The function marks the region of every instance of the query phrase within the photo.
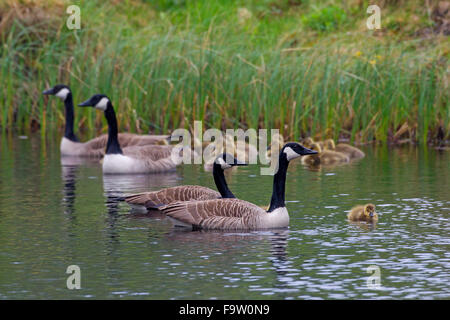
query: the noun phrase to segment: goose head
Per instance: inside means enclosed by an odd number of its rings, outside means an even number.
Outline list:
[[[225,170],[235,166],[245,166],[248,164],[240,161],[230,154],[226,153],[222,153],[224,154],[219,155],[214,162],[214,167],[223,170]]]
[[[285,144],[282,149],[280,153],[280,158],[284,158],[288,161],[290,161],[298,157],[306,155],[311,155],[316,154],[319,152],[306,148],[298,143],[294,142],[290,142],[286,144]]]
[[[366,220],[370,220],[377,219],[378,216],[375,210],[375,205],[373,204],[366,204],[364,207],[364,213],[363,213],[366,219]]]
[[[70,88],[67,85],[59,84],[49,89],[43,91],[42,94],[47,95],[53,95],[65,101],[71,92]]]
[[[107,109],[111,104],[110,100],[106,95],[100,94],[95,94],[90,98],[82,103],[78,104],[78,106],[85,107],[93,107],[100,110],[104,111],[108,110]]]

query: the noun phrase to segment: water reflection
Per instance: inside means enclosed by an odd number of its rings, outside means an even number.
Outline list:
[[[72,216],[74,212],[74,204],[76,197],[76,184],[78,179],[78,175],[81,167],[96,167],[99,163],[98,159],[94,159],[78,157],[67,157],[65,156],[60,158],[61,164],[61,176],[64,184],[63,189],[63,195],[62,204],[64,208],[64,212],[69,215]]]
[[[232,283],[242,281],[253,283],[252,287],[254,291],[265,291],[266,289],[261,286],[256,284],[262,277],[254,274],[258,269],[271,273],[274,280],[270,291],[277,290],[283,291],[288,289],[288,280],[292,275],[300,272],[293,264],[293,260],[289,258],[287,252],[289,233],[289,229],[285,229],[261,231],[244,231],[228,232],[224,231],[202,230],[192,232],[181,229],[173,229],[164,238],[175,246],[180,247],[183,252],[194,254],[203,259],[215,260],[218,253],[221,255],[226,255],[229,259],[222,268],[217,270],[214,275]],[[257,251],[257,258],[248,259],[247,254]],[[167,259],[169,263],[174,262],[170,259]]]
[[[371,231],[375,230],[377,226],[377,222],[372,222],[356,221],[348,221],[349,225],[351,225],[355,227],[360,228],[363,230],[367,231]]]
[[[119,200],[124,194],[155,190],[176,185],[203,185],[214,189],[211,173],[204,172],[201,165],[181,167],[169,175],[123,176],[103,176],[100,163],[84,159],[61,159],[59,153],[59,143],[52,137],[47,143],[38,136],[24,140],[2,135],[0,139],[0,236],[1,267],[0,297],[8,299],[49,299],[139,297],[154,299],[258,299],[262,298],[287,299],[428,298],[450,298],[449,276],[450,264],[449,245],[450,215],[450,153],[406,146],[399,148],[364,148],[367,157],[357,163],[310,172],[298,161],[289,167],[286,189],[287,205],[291,220],[289,229],[263,232],[184,232],[173,228],[167,218],[157,212],[143,215],[130,213],[130,207]],[[271,193],[272,177],[260,176],[260,167],[249,166],[230,173],[229,186],[238,197],[259,204],[266,204]],[[373,202],[381,212],[377,225],[348,223],[346,215],[355,204]],[[66,278],[64,271],[69,263],[78,264],[87,276],[83,290],[66,290],[64,285]],[[370,265],[380,266],[382,290],[371,290],[366,287],[367,269]],[[46,150],[40,145],[45,142]]]
[[[138,174],[128,175],[124,174],[120,175],[103,175],[103,188],[106,197],[112,197],[121,198],[127,194],[158,190],[164,188],[174,186],[178,184],[180,179],[179,175],[176,171],[174,172],[151,174]]]

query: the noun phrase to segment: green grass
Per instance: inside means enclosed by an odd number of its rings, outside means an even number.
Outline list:
[[[100,1],[80,1],[82,28],[76,31],[67,30],[65,7],[55,6],[52,24],[45,20],[27,24],[19,19],[14,20],[7,32],[0,32],[0,125],[3,131],[11,129],[27,132],[37,122],[43,132],[63,127],[63,108],[60,99],[42,97],[41,91],[57,83],[65,83],[71,86],[76,104],[96,93],[105,93],[111,98],[117,110],[121,129],[136,132],[168,132],[179,127],[191,128],[194,120],[204,120],[204,127],[227,128],[279,128],[287,138],[295,139],[310,135],[337,137],[346,136],[361,142],[390,140],[401,127],[407,124],[409,129],[403,136],[422,143],[434,137],[440,126],[449,138],[450,122],[448,75],[449,39],[443,36],[424,38],[411,36],[410,25],[405,26],[405,30],[384,30],[383,34],[367,31],[364,26],[367,15],[364,9],[346,8],[346,22],[318,31],[308,23],[320,7],[313,7],[304,1],[297,5],[284,1],[255,1],[249,4],[244,1],[139,1],[135,0],[104,4]],[[76,113],[77,124],[92,134],[106,128],[101,113],[79,108]],[[426,19],[426,11],[411,7],[406,11],[418,17],[418,29]],[[392,14],[385,20],[405,19],[405,10],[387,7]],[[318,20],[333,19],[333,13]]]

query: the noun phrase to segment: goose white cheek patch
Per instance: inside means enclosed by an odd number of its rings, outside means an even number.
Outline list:
[[[56,96],[62,99],[63,100],[65,100],[70,91],[66,88],[64,88],[59,91],[58,92],[55,96]]]
[[[221,168],[223,169],[226,169],[231,167],[231,165],[226,163],[222,158],[218,158],[217,161],[220,166],[221,164]]]
[[[109,99],[105,98],[104,96],[95,106],[95,108],[105,111],[103,110],[106,110],[108,102],[109,102]]]
[[[288,161],[289,161],[300,156],[300,154],[296,153],[292,148],[288,147],[287,146],[284,150],[284,152],[286,155]]]

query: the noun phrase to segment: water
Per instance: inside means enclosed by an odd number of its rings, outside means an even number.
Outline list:
[[[95,162],[83,162],[66,159],[62,161],[59,155],[59,138],[43,143],[38,135],[22,139],[0,135],[0,299],[140,298],[151,299],[336,299],[375,298],[379,299],[450,298],[450,191],[450,153],[412,147],[394,148],[366,148],[367,158],[349,165],[312,171],[308,170],[297,161],[290,165],[287,184],[287,204],[291,219],[289,230],[246,232],[185,232],[173,229],[170,222],[162,216],[131,214],[127,204],[117,202],[117,196],[127,193],[144,191],[185,184],[197,184],[214,187],[212,177],[199,166],[185,166],[170,174],[131,176],[103,176],[100,165]],[[272,177],[259,175],[259,168],[253,165],[228,173],[229,186],[238,197],[262,205],[267,204],[271,195]],[[369,202],[376,204],[380,219],[376,226],[348,223],[345,215],[352,206]],[[81,290],[69,290],[66,286],[68,265],[78,265],[81,270]],[[381,272],[379,289],[367,286],[368,266],[377,266]]]

